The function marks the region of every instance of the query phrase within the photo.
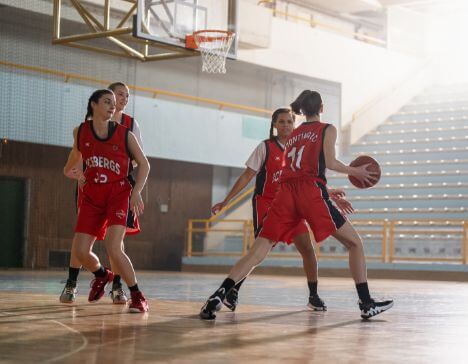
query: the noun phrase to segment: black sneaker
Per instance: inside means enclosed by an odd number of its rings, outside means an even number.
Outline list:
[[[208,299],[202,308],[199,315],[201,319],[206,320],[214,320],[216,317],[216,312],[221,310],[222,306],[222,298],[219,296],[215,294]]]
[[[381,313],[389,309],[393,306],[393,300],[389,300],[379,301],[371,300],[371,302],[366,303],[362,303],[361,299],[358,302],[360,310],[361,310],[361,317],[364,319],[368,319]]]
[[[312,295],[314,296],[309,296],[309,301],[307,305],[309,308],[315,311],[327,311],[327,307],[322,299],[317,295]]]
[[[223,304],[229,309],[234,312],[235,311],[238,304],[238,291],[234,286],[228,293],[223,301]]]
[[[75,302],[77,290],[76,287],[76,281],[72,281],[68,279],[67,280],[66,284],[60,296],[60,302],[63,303],[71,303]]]

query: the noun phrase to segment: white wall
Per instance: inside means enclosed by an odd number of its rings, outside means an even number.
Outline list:
[[[39,6],[38,12],[8,7],[0,8],[0,60],[31,66],[43,67],[103,80],[122,81],[132,85],[156,88],[270,110],[289,104],[297,93],[304,88],[320,89],[330,106],[326,115],[331,120],[339,122],[341,85],[323,80],[300,77],[296,74],[280,72],[243,62],[229,61],[227,75],[208,75],[201,72],[200,59],[196,57],[147,63],[51,44],[51,18],[47,13],[51,6],[35,0],[25,0],[23,5]],[[268,137],[270,123],[269,115],[250,114],[228,109],[219,110],[217,106],[160,97],[153,98],[151,94],[142,92],[132,93],[127,111],[136,117],[141,126],[145,151],[148,156],[176,160],[210,164],[229,167],[242,168],[247,158],[260,141]],[[83,120],[88,97],[95,88],[105,87],[106,84],[80,84],[73,80],[66,82],[64,78],[0,66],[0,137],[21,141],[67,146],[72,146],[72,129]]]
[[[423,61],[417,57],[409,56],[382,48],[299,24],[296,24],[273,17],[271,35],[271,44],[268,49],[244,50],[238,50],[238,59],[264,66],[342,83],[342,121],[343,125],[351,120],[352,114],[374,99],[382,91],[399,84]]]

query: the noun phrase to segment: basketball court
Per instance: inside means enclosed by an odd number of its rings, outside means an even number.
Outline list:
[[[23,0],[0,0],[0,211],[0,250],[0,363],[355,363],[467,363],[466,336],[468,329],[468,136],[468,75],[463,79],[449,66],[441,66],[446,58],[461,59],[438,44],[446,44],[459,51],[461,46],[443,39],[465,39],[459,33],[436,37],[438,29],[450,28],[468,8],[462,1],[362,0]],[[342,188],[355,211],[347,217],[362,237],[372,299],[393,299],[394,307],[370,319],[361,318],[356,287],[349,274],[349,247],[330,237],[320,244],[311,243],[318,262],[318,292],[328,308],[324,312],[308,309],[310,286],[304,276],[300,248],[278,242],[269,256],[239,290],[239,304],[233,313],[225,306],[211,321],[199,311],[238,259],[253,251],[252,196],[256,196],[253,180],[214,215],[211,208],[224,199],[245,170],[247,157],[273,130],[272,110],[289,106],[302,90],[317,90],[324,110],[321,118],[338,129],[337,154],[344,164],[357,167],[371,162],[376,179],[368,183],[328,170],[326,177],[329,188]],[[149,304],[149,313],[128,313],[131,302],[113,305],[109,284],[99,302],[88,303],[89,282],[98,277],[84,269],[80,270],[75,303],[59,303],[70,282],[71,248],[76,220],[75,183],[62,174],[73,141],[72,130],[83,121],[90,93],[116,82],[129,91],[126,113],[140,125],[144,152],[152,168],[141,196],[146,212],[140,217],[141,234],[125,237],[125,252],[130,257],[138,279],[127,291],[140,287]],[[99,273],[111,264],[103,242],[97,241],[92,250],[100,259]],[[303,147],[291,158],[300,171]],[[131,163],[127,138],[123,149],[113,144],[113,151],[127,149],[124,159]],[[301,114],[290,123],[298,127],[306,118]],[[323,144],[318,164],[324,163]]]
[[[327,312],[313,312],[306,307],[307,294],[303,277],[254,276],[246,283],[240,295],[240,303],[235,313],[222,309],[215,322],[201,321],[197,315],[203,300],[222,280],[224,275],[179,273],[159,273],[139,272],[139,280],[149,298],[150,312],[143,315],[127,313],[122,307],[112,304],[107,296],[96,304],[89,304],[86,299],[89,274],[83,274],[76,303],[71,306],[58,304],[57,293],[62,287],[63,272],[4,272],[0,273],[0,325],[1,329],[0,356],[2,362],[61,362],[65,363],[94,362],[167,362],[182,363],[205,362],[209,363],[228,362],[303,362],[394,363],[403,360],[409,363],[440,362],[464,363],[465,333],[468,327],[468,283],[391,280],[374,281],[376,296],[383,292],[396,300],[395,308],[372,320],[366,321],[360,319],[352,280],[342,278],[322,278],[318,289],[329,308]]]

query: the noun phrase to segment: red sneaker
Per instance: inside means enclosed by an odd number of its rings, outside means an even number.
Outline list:
[[[112,282],[114,278],[114,273],[108,269],[106,268],[105,267],[106,273],[107,274],[103,277],[95,277],[91,282],[91,286],[90,284],[91,289],[89,293],[88,300],[90,302],[95,302],[97,301],[104,295],[105,287],[108,283]]]
[[[137,291],[135,292],[130,292],[131,294],[131,301],[129,307],[129,312],[134,313],[143,313],[148,311],[149,307],[148,303],[145,298],[141,291]]]

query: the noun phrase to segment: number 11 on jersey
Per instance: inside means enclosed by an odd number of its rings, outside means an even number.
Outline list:
[[[304,144],[299,150],[297,154],[297,159],[296,156],[296,147],[293,147],[287,156],[292,159],[291,160],[290,166],[293,171],[299,170],[301,168],[301,164],[302,156],[305,146]],[[294,161],[296,161],[295,165],[294,166]]]

